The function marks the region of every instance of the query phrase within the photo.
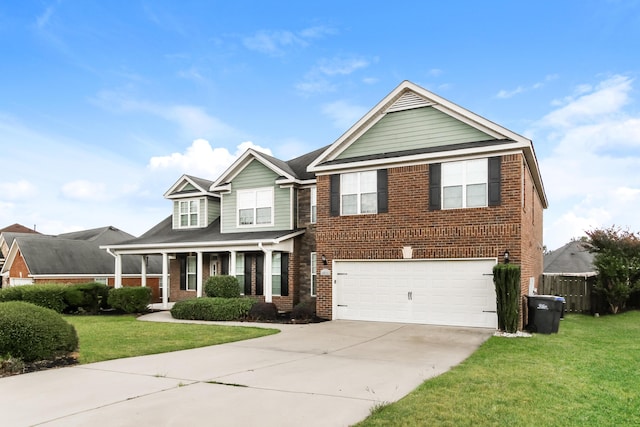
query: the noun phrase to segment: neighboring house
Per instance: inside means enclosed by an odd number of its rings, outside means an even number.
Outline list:
[[[574,240],[555,250],[544,255],[544,275],[555,276],[576,276],[589,277],[597,275],[593,262],[595,256],[584,247],[584,243],[578,240]]]
[[[4,264],[7,255],[9,250],[9,246],[3,238],[3,234],[8,233],[38,234],[41,234],[34,230],[36,229],[31,229],[20,224],[16,223],[15,224],[8,226],[4,228],[0,229],[0,271]]]
[[[38,283],[80,283],[96,281],[110,285],[114,285],[114,257],[100,248],[101,245],[112,244],[135,237],[111,226],[101,228],[51,236],[36,234],[14,233],[1,233],[0,242],[8,247],[6,261],[1,271],[4,287]],[[160,289],[159,285],[161,264],[159,257],[145,258],[138,256],[124,257],[121,272],[121,284],[139,286],[143,283],[141,271],[145,270],[145,284],[153,289],[155,300],[160,300]]]
[[[389,94],[333,144],[287,162],[249,149],[214,182],[184,175],[164,194],[173,204],[173,214],[139,238],[118,244],[102,246],[118,256],[162,254],[164,282],[169,289],[163,303],[202,295],[203,282],[212,274],[230,274],[238,277],[242,291],[289,311],[298,301],[315,300],[318,316],[329,319],[346,319],[489,327],[497,326],[495,292],[491,274],[493,266],[509,252],[511,262],[522,266],[521,286],[523,294],[542,277],[542,220],[547,201],[531,141],[444,99],[406,80]]]

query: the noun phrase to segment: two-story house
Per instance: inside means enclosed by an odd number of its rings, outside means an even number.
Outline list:
[[[286,162],[249,149],[213,183],[185,175],[164,195],[173,202],[173,214],[138,239],[107,248],[117,256],[127,254],[162,254],[165,287],[164,302],[202,295],[202,283],[209,275],[223,273],[237,276],[245,295],[256,295],[286,311],[300,300],[315,299],[318,316],[326,318],[492,327],[497,325],[495,292],[491,274],[494,265],[507,259],[522,266],[521,288],[524,295],[535,287],[542,274],[542,219],[547,200],[531,141],[405,80],[334,143],[306,155]]]

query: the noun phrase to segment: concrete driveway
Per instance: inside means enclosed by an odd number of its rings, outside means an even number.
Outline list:
[[[461,362],[492,334],[494,330],[484,329],[368,322],[335,321],[308,325],[283,325],[281,334],[239,342],[190,350],[110,361],[38,372],[0,379],[0,417],[2,425],[11,426],[41,425],[48,426],[193,426],[216,425],[232,426],[265,425],[346,426],[364,419],[375,404],[397,401],[427,379],[442,373]],[[148,320],[169,320],[168,314],[155,313]]]

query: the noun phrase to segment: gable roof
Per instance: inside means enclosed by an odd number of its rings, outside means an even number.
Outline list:
[[[545,208],[548,204],[532,142],[526,138],[453,103],[409,81],[404,81],[390,93],[314,160],[309,164],[308,171],[318,173],[330,173],[337,170],[358,167],[371,167],[415,161],[437,161],[443,157],[455,155],[460,156],[480,153],[502,152],[510,150],[522,151],[531,171],[536,189]],[[406,151],[394,151],[392,146],[388,152],[344,159],[338,157],[368,131],[391,113],[429,107],[468,126],[487,136],[485,141],[478,140],[468,143],[464,142],[439,148],[428,147]]]
[[[169,199],[198,196],[206,195],[207,196],[219,197],[219,194],[213,193],[209,190],[213,182],[206,179],[184,174],[165,192],[164,197]]]
[[[589,276],[596,275],[595,268],[593,264],[594,255],[587,250],[580,241],[571,241],[563,246],[545,255],[544,256],[544,274],[563,275],[580,275]]]
[[[111,226],[104,227],[61,234],[57,236],[59,238],[75,240],[92,241],[99,245],[104,244],[114,243],[134,238],[134,236],[128,233]]]
[[[217,191],[224,190],[226,185],[230,182],[248,165],[255,160],[259,162],[281,177],[277,183],[284,184],[295,183],[302,184],[306,181],[315,181],[315,174],[307,170],[309,164],[319,156],[329,146],[326,146],[288,161],[284,161],[251,148],[246,151],[224,172],[219,177],[210,187],[210,191]]]
[[[17,223],[8,226],[1,229],[0,228],[0,233],[8,232],[15,233],[26,233],[41,234],[35,230],[22,225]]]

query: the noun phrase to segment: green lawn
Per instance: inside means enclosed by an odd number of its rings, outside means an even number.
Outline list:
[[[415,426],[472,426],[480,425],[503,426],[613,426],[640,425],[640,312],[636,311],[613,316],[594,317],[579,315],[569,315],[561,321],[559,334],[550,335],[535,335],[531,338],[510,338],[492,337],[461,365],[438,377],[425,382],[410,394],[398,402],[377,408],[360,426],[404,425]]]
[[[240,327],[209,325],[173,323],[164,323],[139,321],[133,316],[65,316],[66,320],[75,326],[80,340],[79,359],[80,363],[89,363],[126,357],[154,354],[232,342],[274,334],[278,330],[252,327]]]

